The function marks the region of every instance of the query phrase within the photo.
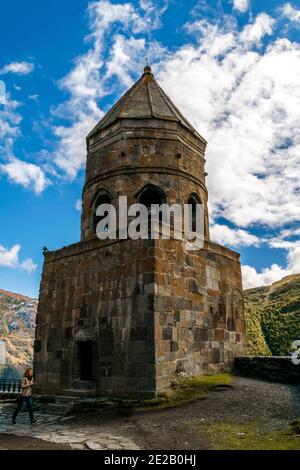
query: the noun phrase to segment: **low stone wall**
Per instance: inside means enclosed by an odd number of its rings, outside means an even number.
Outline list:
[[[289,383],[300,384],[300,365],[294,365],[290,356],[259,356],[255,357],[239,357],[235,359],[235,365],[234,369],[236,374],[238,375],[255,377],[273,381]]]

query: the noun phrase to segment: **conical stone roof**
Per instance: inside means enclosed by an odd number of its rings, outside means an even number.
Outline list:
[[[91,132],[88,136],[88,138],[92,136],[100,130],[108,127],[119,119],[157,119],[169,121],[175,121],[180,123],[204,142],[206,141],[198,133],[185,117],[181,113],[168,96],[164,92],[155,79],[149,66],[146,66],[143,74],[139,80],[130,88],[108,112]]]

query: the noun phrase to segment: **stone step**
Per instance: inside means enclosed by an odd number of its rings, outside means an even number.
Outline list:
[[[78,397],[71,396],[65,395],[58,395],[60,396],[55,396],[55,403],[58,404],[72,405],[74,402]]]
[[[85,389],[71,388],[73,389],[68,389],[64,390],[62,396],[67,396],[75,398],[78,398],[87,396],[91,395],[96,394],[96,389]]]
[[[46,408],[46,411],[50,414],[64,415],[67,414],[70,409],[70,406],[63,404],[51,403],[51,404],[49,403]]]
[[[73,384],[73,388],[82,390],[86,390],[95,389],[95,382],[91,381],[76,380]]]

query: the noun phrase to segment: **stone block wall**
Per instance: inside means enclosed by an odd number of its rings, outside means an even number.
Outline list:
[[[184,250],[183,242],[175,240],[131,240],[102,242],[92,239],[46,254],[37,317],[36,342],[40,342],[34,361],[37,383],[42,392],[59,393],[79,379],[77,342],[89,341],[94,345],[93,378],[99,393],[129,397],[152,397],[169,386],[171,381],[179,377],[211,373],[231,369],[234,357],[245,353],[245,333],[239,256],[235,253],[212,243],[205,243],[204,249],[193,252]]]
[[[163,391],[176,377],[215,373],[224,370],[231,370],[235,356],[244,355],[246,346],[241,272],[238,254],[221,246],[212,243],[206,242],[202,250],[194,251],[185,251],[182,243],[172,240],[155,240],[155,296],[154,307],[155,329],[155,351],[157,386],[157,391]]]
[[[154,258],[151,247],[154,242],[145,240],[114,242],[110,241],[106,243],[98,240],[76,244],[46,255],[41,286],[37,318],[36,342],[40,342],[40,350],[35,353],[34,364],[37,384],[43,392],[58,392],[71,386],[78,378],[78,352],[76,348],[77,342],[92,341],[94,345],[94,378],[98,391],[109,395],[134,396],[155,396],[154,328],[153,323],[153,284]]]
[[[158,121],[154,129],[152,120],[142,120],[134,123],[134,128],[130,119],[116,123],[111,129],[102,131],[102,137],[99,141],[94,136],[93,143],[89,142],[85,186],[83,192],[83,203],[81,233],[81,241],[96,236],[92,221],[95,201],[99,192],[104,191],[110,195],[113,203],[117,207],[118,197],[127,195],[129,205],[137,203],[136,194],[149,183],[162,189],[166,194],[168,204],[179,203],[187,203],[189,196],[196,192],[205,208],[205,222],[207,237],[209,237],[209,231],[207,201],[207,189],[205,183],[205,161],[204,156],[205,146],[189,132],[184,130],[175,122]]]

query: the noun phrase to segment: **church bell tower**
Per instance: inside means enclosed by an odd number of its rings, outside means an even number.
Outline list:
[[[87,136],[87,156],[81,226],[81,239],[78,243],[45,253],[37,317],[34,364],[37,384],[41,393],[57,393],[85,391],[89,394],[135,398],[150,398],[167,389],[173,381],[180,377],[212,373],[233,368],[234,357],[245,354],[245,330],[242,283],[239,254],[212,242],[209,235],[208,196],[205,180],[205,157],[206,141],[191,125],[157,83],[148,65],[139,80],[127,91]],[[120,196],[127,196],[129,205],[139,202],[148,207],[152,204],[201,204],[204,208],[204,245],[200,250],[188,251],[182,239],[97,239],[96,229],[99,219],[96,208],[103,203],[110,203],[116,207]]]

